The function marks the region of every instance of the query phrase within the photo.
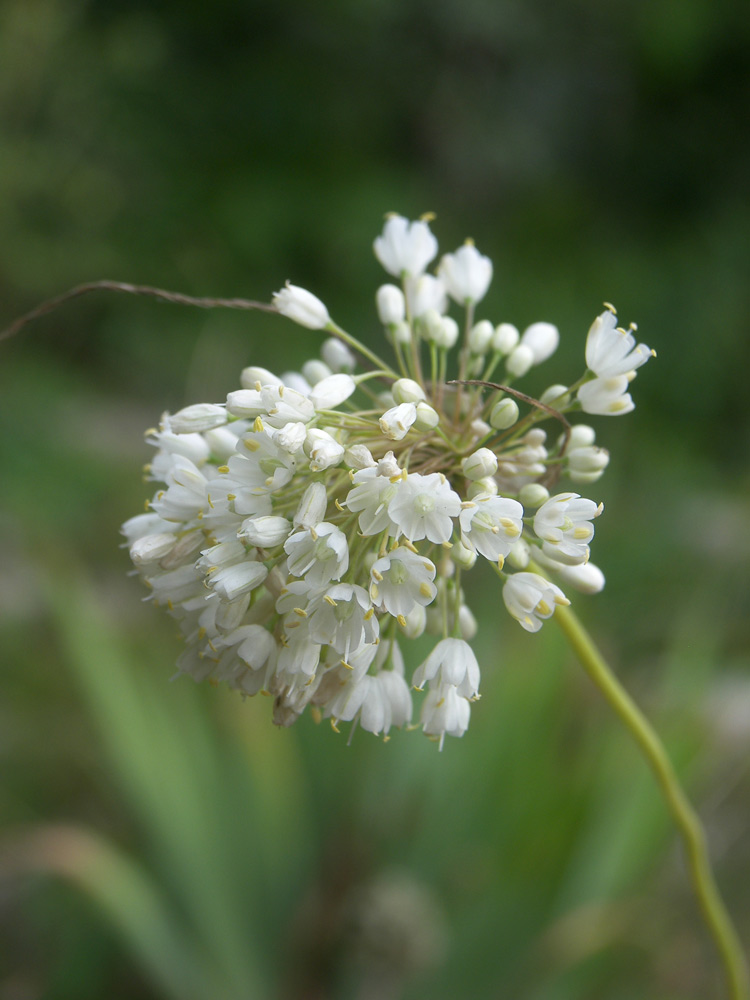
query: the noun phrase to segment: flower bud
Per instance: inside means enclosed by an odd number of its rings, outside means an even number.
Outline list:
[[[467,641],[471,641],[476,636],[478,629],[478,625],[475,617],[467,605],[462,604],[459,610],[458,621],[459,631],[462,638]]]
[[[497,483],[495,479],[491,477],[486,477],[474,481],[470,481],[467,485],[467,499],[472,500],[479,496],[496,496],[499,491]]]
[[[351,375],[344,373],[330,374],[317,383],[308,395],[316,410],[334,409],[351,396],[356,388],[356,384]]]
[[[504,430],[513,426],[519,418],[519,408],[515,400],[509,397],[505,397],[494,404],[491,411],[489,421],[491,426],[497,430]]]
[[[416,406],[412,403],[402,403],[386,411],[380,419],[379,423],[382,433],[391,440],[400,440],[406,435],[416,419]]]
[[[281,385],[283,381],[267,369],[257,366],[249,366],[242,370],[240,377],[240,383],[243,388],[248,389],[256,389],[259,382],[261,386],[269,384],[276,385]]]
[[[468,344],[470,351],[474,354],[482,355],[486,354],[491,344],[494,333],[494,328],[492,324],[489,320],[482,320],[473,326],[469,333],[468,340]]]
[[[265,412],[265,408],[260,391],[253,389],[241,389],[228,392],[226,404],[227,409],[234,417],[253,419]]]
[[[522,487],[519,493],[518,498],[524,507],[534,509],[540,506],[548,500],[550,495],[548,490],[542,485],[538,483],[528,483]]]
[[[480,448],[471,455],[463,459],[461,465],[464,476],[468,479],[475,480],[493,476],[497,470],[498,465],[497,458],[493,452],[487,448]]]
[[[345,343],[335,337],[326,340],[321,347],[321,356],[332,372],[351,372],[356,366],[356,360],[354,355]]]
[[[321,471],[336,465],[340,462],[344,454],[344,447],[334,439],[332,435],[323,429],[312,428],[307,431],[303,448],[310,460],[310,469],[314,472]]]
[[[173,533],[159,533],[146,535],[134,541],[129,550],[131,559],[136,566],[140,567],[147,563],[159,560],[171,552],[177,541],[177,536]]]
[[[210,450],[210,454],[220,461],[216,464],[223,464],[233,455],[236,450],[238,439],[238,435],[235,430],[228,427],[219,427],[203,433],[203,437]]]
[[[273,295],[272,302],[278,312],[297,323],[309,329],[321,329],[327,326],[331,321],[328,311],[323,302],[310,292],[300,287],[287,282],[285,288]]]
[[[520,344],[511,352],[506,361],[506,366],[509,373],[514,376],[521,377],[527,373],[534,363],[534,355],[532,350],[528,345]]]
[[[559,332],[557,327],[547,322],[537,322],[527,327],[521,338],[521,344],[528,347],[532,350],[534,359],[533,364],[537,365],[548,359],[555,351],[559,343]]]
[[[456,542],[451,551],[451,555],[454,562],[462,569],[470,569],[475,565],[477,558],[477,554],[475,550],[471,549],[459,542]]]
[[[313,387],[319,382],[332,374],[331,370],[325,362],[317,359],[311,359],[303,364],[302,373],[309,383]]]
[[[570,404],[571,398],[568,392],[568,387],[560,384],[555,384],[550,386],[544,391],[540,397],[540,402],[558,409],[560,409]]]
[[[384,284],[376,292],[376,305],[380,321],[385,326],[401,323],[405,317],[405,301],[403,293],[400,288],[392,284]]]
[[[189,406],[168,417],[166,422],[170,431],[176,434],[203,432],[225,424],[227,420],[226,407],[222,405],[203,403]]]
[[[507,562],[514,568],[520,570],[525,570],[530,561],[530,551],[528,543],[522,538],[519,538],[512,546],[507,557]]]
[[[296,528],[311,529],[324,520],[327,503],[327,496],[324,484],[319,482],[313,482],[307,488],[293,518],[293,524]]]
[[[344,456],[345,461],[352,469],[361,470],[370,467],[374,467],[376,464],[370,451],[364,444],[355,444],[346,449]]]
[[[394,401],[398,404],[405,403],[417,403],[426,399],[425,391],[420,384],[412,379],[406,378],[402,378],[395,381],[392,386],[392,393]]]
[[[588,425],[582,424],[577,424],[572,427],[569,438],[568,449],[571,450],[581,447],[589,446],[594,444],[596,434],[595,429]]]
[[[520,337],[519,331],[513,324],[507,323],[501,323],[496,328],[492,340],[491,346],[494,351],[504,354],[508,354],[515,348],[519,341]]]
[[[238,536],[253,545],[265,548],[271,548],[284,542],[292,530],[292,526],[286,517],[267,515],[265,516],[250,517],[244,520],[238,532]]]
[[[307,433],[307,429],[304,423],[297,421],[291,421],[280,428],[274,431],[272,436],[275,443],[280,447],[291,454],[296,454],[303,446]]]
[[[609,463],[609,452],[605,449],[589,445],[575,448],[568,451],[567,457],[571,476],[575,473],[602,473]]]
[[[426,432],[432,430],[437,427],[440,421],[439,413],[426,401],[422,401],[416,404],[416,419],[413,426],[417,430],[421,432]]]
[[[595,594],[600,592],[605,584],[605,578],[600,568],[589,561],[585,564],[575,565],[561,565],[555,568],[560,576],[566,584],[585,594]]]
[[[424,606],[416,604],[410,612],[405,617],[405,625],[399,624],[404,635],[410,639],[415,639],[419,637],[424,633],[426,625],[426,610]]]
[[[412,331],[410,326],[407,322],[403,321],[392,325],[393,326],[389,328],[393,342],[402,345],[407,345],[411,343],[412,335]]]
[[[456,344],[459,336],[459,328],[457,323],[451,316],[444,316],[439,330],[434,339],[437,346],[449,350]]]

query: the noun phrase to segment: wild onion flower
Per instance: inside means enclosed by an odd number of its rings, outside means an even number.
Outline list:
[[[555,352],[559,331],[549,322],[536,322],[521,333],[513,324],[474,317],[492,279],[492,262],[470,242],[440,260],[435,274],[426,273],[439,248],[427,218],[414,222],[392,215],[373,244],[377,258],[398,284],[384,283],[375,295],[376,313],[394,353],[390,364],[335,324],[326,305],[309,291],[289,283],[272,299],[277,312],[309,329],[326,331],[317,357],[280,376],[262,367],[246,367],[223,403],[200,403],[164,417],[146,439],[156,450],[148,475],[160,484],[146,512],[132,518],[122,527],[136,568],[158,604],[177,620],[185,643],[177,668],[197,680],[224,682],[244,695],[271,694],[275,723],[290,726],[308,706],[315,715],[387,735],[391,726],[408,726],[416,716],[412,698],[422,692],[419,725],[442,746],[445,735],[463,736],[479,691],[480,668],[470,644],[478,626],[465,600],[462,576],[484,561],[500,579],[505,607],[524,629],[534,632],[568,600],[565,589],[594,594],[604,586],[603,572],[589,562],[589,549],[602,505],[562,486],[561,480],[588,487],[601,476],[609,459],[588,424],[570,425],[572,413],[623,415],[635,406],[627,389],[652,352],[621,327],[611,305],[593,321],[585,348],[587,371],[573,384],[554,384],[536,401],[512,384]],[[404,649],[425,632],[436,637],[434,647],[407,682]],[[447,312],[452,300],[462,311],[461,324]],[[458,343],[457,361],[451,372],[450,353]]]

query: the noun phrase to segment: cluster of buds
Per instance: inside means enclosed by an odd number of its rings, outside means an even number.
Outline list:
[[[558,485],[564,475],[575,488],[596,482],[609,461],[591,426],[569,422],[570,413],[620,415],[634,409],[628,386],[652,352],[619,326],[611,305],[593,322],[585,345],[586,371],[574,384],[550,386],[537,401],[512,386],[515,381],[552,356],[560,339],[556,326],[538,321],[523,331],[474,316],[492,280],[492,262],[469,241],[427,273],[439,249],[427,218],[414,222],[390,215],[374,245],[376,257],[395,281],[378,288],[375,307],[395,357],[390,364],[333,322],[324,303],[310,292],[290,284],[274,296],[275,311],[308,328],[326,332],[318,357],[280,376],[262,367],[246,367],[224,403],[197,404],[162,418],[159,428],[147,433],[156,453],[147,475],[162,484],[145,512],[123,525],[132,560],[154,599],[178,621],[185,643],[177,668],[197,680],[223,681],[246,695],[271,694],[275,723],[290,726],[309,705],[314,715],[387,736],[391,726],[409,726],[414,716],[413,691],[424,692],[418,719],[424,733],[438,741],[466,732],[472,702],[479,697],[480,668],[470,644],[478,625],[463,596],[462,576],[482,561],[500,578],[506,610],[524,629],[535,633],[568,600],[562,587],[595,594],[605,584],[602,572],[589,561],[589,546],[602,505]],[[403,650],[409,641],[426,633],[437,637],[434,648],[407,681]],[[451,300],[464,312],[462,326],[447,312]],[[449,373],[449,354],[458,345],[457,365]],[[555,428],[549,439],[542,422]]]

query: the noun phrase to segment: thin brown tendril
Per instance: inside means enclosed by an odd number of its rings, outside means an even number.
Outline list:
[[[133,284],[108,280],[103,280],[79,285],[54,298],[45,301],[21,317],[0,333],[0,340],[8,339],[18,333],[29,323],[51,312],[60,306],[71,300],[97,290],[113,291],[153,298],[172,303],[205,309],[224,308],[239,310],[259,310],[274,313],[278,311],[273,305],[239,298],[195,297],[150,286]]]
[[[509,386],[497,383],[480,380],[451,380],[446,384],[459,384],[483,386],[504,392],[543,411],[558,420],[564,426],[564,433],[559,454],[560,459],[564,456],[568,445],[572,428],[570,423],[561,412],[522,392]],[[559,467],[553,471],[553,476],[556,471],[555,479],[559,478],[561,471]]]

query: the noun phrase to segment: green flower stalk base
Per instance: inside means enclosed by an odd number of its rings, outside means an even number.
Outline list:
[[[568,607],[558,607],[554,616],[589,676],[630,732],[646,758],[657,780],[684,844],[690,876],[703,918],[719,952],[727,980],[730,1000],[750,1000],[750,978],[737,934],[718,891],[709,860],[705,834],[700,821],[679,783],[677,776],[662,744],[651,725],[616,678],[575,614]]]

